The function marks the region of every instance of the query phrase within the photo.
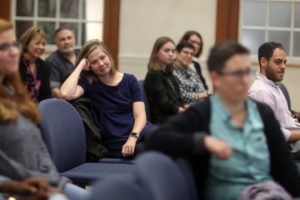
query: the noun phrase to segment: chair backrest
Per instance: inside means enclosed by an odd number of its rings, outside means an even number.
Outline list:
[[[140,87],[142,91],[142,96],[143,94],[144,101],[146,112],[147,120],[150,121],[150,112],[149,105],[148,101],[147,96],[144,89],[144,80],[139,80]]]
[[[291,102],[289,94],[287,89],[284,85],[283,83],[279,82],[279,87],[284,95],[288,104],[288,108],[291,109]]]
[[[142,154],[135,160],[136,168],[135,172],[141,186],[150,193],[155,200],[163,200],[170,199],[174,200],[191,199],[193,198],[191,193],[189,191],[187,180],[182,172],[176,163],[167,156],[161,153],[155,152],[147,152]]]
[[[100,181],[95,184],[94,183],[91,200],[151,200],[150,196],[145,193],[147,192],[142,189],[143,188],[138,188],[138,185],[124,177],[116,176],[112,176],[108,178]]]
[[[82,121],[78,113],[72,105],[66,101],[59,99],[52,98],[44,100],[39,103],[38,107],[42,117],[42,120],[40,125],[42,136],[51,156],[53,161],[57,168],[58,172],[63,172],[79,165],[85,162],[86,150],[86,142],[84,129]]]
[[[198,196],[198,194],[196,184],[194,177],[195,177],[192,169],[189,163],[186,159],[182,158],[178,158],[177,160],[176,158],[176,162],[179,167],[183,173],[187,181],[188,186],[190,194],[191,194],[192,198],[189,200],[195,200],[199,199]]]

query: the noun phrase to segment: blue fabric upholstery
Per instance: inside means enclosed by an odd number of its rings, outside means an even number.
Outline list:
[[[80,183],[89,183],[93,182],[97,180],[102,180],[113,175],[116,175],[128,178],[129,179],[133,179],[132,171],[134,171],[134,165],[130,164],[110,163],[85,163],[62,173],[60,175],[65,176],[71,179],[72,181]]]
[[[104,181],[100,181],[93,185],[94,190],[93,188],[92,196],[91,200],[152,200],[148,194],[147,196],[146,191],[145,192],[142,188],[138,188],[138,185],[135,184],[133,180],[129,180],[125,177],[123,177],[113,176]]]
[[[176,158],[176,162],[179,167],[183,173],[187,181],[188,186],[190,194],[191,194],[192,198],[189,200],[196,200],[198,199],[198,195],[196,185],[196,183],[194,178],[194,174],[192,169],[189,163],[186,159],[182,158],[178,158],[177,160]]]
[[[85,162],[85,156],[86,144],[83,124],[80,117],[78,113],[72,105],[67,102],[63,100],[52,98],[54,99],[48,99],[40,102],[38,106],[40,112],[42,116],[42,120],[40,125],[42,133],[43,138],[47,146],[54,163],[56,165],[58,172],[63,172],[79,165]]]
[[[133,161],[131,160],[120,158],[103,158],[99,160],[99,162],[104,163],[112,163],[127,164],[133,164]]]
[[[78,113],[71,104],[63,100],[54,98],[52,99],[48,99],[40,102],[38,106],[40,112],[42,116],[42,120],[40,125],[43,138],[49,151],[54,163],[61,175],[68,177],[73,181],[83,184],[87,184],[93,181],[104,178],[113,174],[124,176],[130,176],[130,172],[134,166],[131,161],[126,161],[122,159],[109,159],[94,163],[85,163],[86,147],[85,134],[83,124]]]
[[[279,87],[284,95],[288,104],[288,108],[291,109],[291,102],[289,94],[287,89],[284,85],[283,83],[279,82]]]
[[[189,190],[189,186],[186,178],[176,163],[167,156],[157,152],[147,152],[140,155],[135,161],[136,167],[135,172],[141,186],[151,194],[155,200],[164,200],[168,199],[177,200],[188,199],[192,199],[193,197]]]
[[[148,101],[147,96],[144,89],[144,80],[139,80],[140,88],[141,86],[142,93],[144,100],[145,107],[146,111],[147,120],[150,121],[150,110]]]

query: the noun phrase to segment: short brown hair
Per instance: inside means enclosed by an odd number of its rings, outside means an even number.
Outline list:
[[[261,68],[260,58],[261,59],[263,57],[267,60],[269,61],[273,55],[274,50],[278,48],[283,50],[286,51],[281,43],[276,42],[272,42],[273,41],[269,42],[266,42],[261,45],[258,50],[258,59],[260,67]]]
[[[225,66],[226,61],[230,59],[233,56],[237,54],[245,54],[249,55],[249,51],[247,48],[240,44],[236,42],[232,41],[224,41],[217,44],[213,47],[211,48],[210,53],[208,57],[207,64],[209,72],[214,71],[218,73],[221,73]]]
[[[117,72],[116,71],[113,59],[111,54],[108,49],[103,42],[100,41],[96,39],[95,39],[87,41],[84,45],[83,45],[77,58],[75,66],[79,66],[78,65],[83,58],[87,58],[90,54],[92,52],[97,48],[101,49],[104,53],[108,56],[111,63],[111,69],[110,74],[113,75]],[[82,71],[80,76],[86,78],[90,84],[94,81],[98,80],[97,76],[91,71]]]
[[[35,26],[32,27],[28,29],[21,35],[20,39],[19,39],[22,44],[22,50],[23,52],[27,52],[28,50],[27,48],[30,42],[34,37],[38,35],[44,39],[47,40],[47,36],[45,32],[39,27]]]

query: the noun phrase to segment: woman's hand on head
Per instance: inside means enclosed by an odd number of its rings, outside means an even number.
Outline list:
[[[219,139],[215,138],[211,136],[205,136],[204,141],[205,148],[211,153],[215,154],[220,160],[225,160],[229,159],[232,155],[232,150],[228,143]]]
[[[90,65],[87,59],[85,58],[83,58],[78,65],[78,66],[83,67],[81,68],[85,71],[89,71],[90,69]]]

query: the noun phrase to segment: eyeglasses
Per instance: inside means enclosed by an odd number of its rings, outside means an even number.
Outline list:
[[[184,50],[182,50],[183,54],[188,55],[192,55],[190,56],[194,57],[194,53],[193,52],[189,52]]]
[[[20,45],[22,44],[18,42],[15,42],[11,43],[4,43],[0,45],[0,51],[7,53],[10,49],[12,47],[17,48],[15,49],[21,50],[22,45]]]
[[[194,40],[190,40],[189,42],[193,44],[195,44],[199,46],[201,46],[202,43],[200,42],[198,42]]]
[[[248,77],[252,79],[254,79],[255,75],[255,71],[250,68],[249,68],[245,70],[239,70],[228,72],[226,72],[222,71],[217,73],[220,75],[225,76],[229,76],[233,79],[238,81],[243,80],[244,76]]]

